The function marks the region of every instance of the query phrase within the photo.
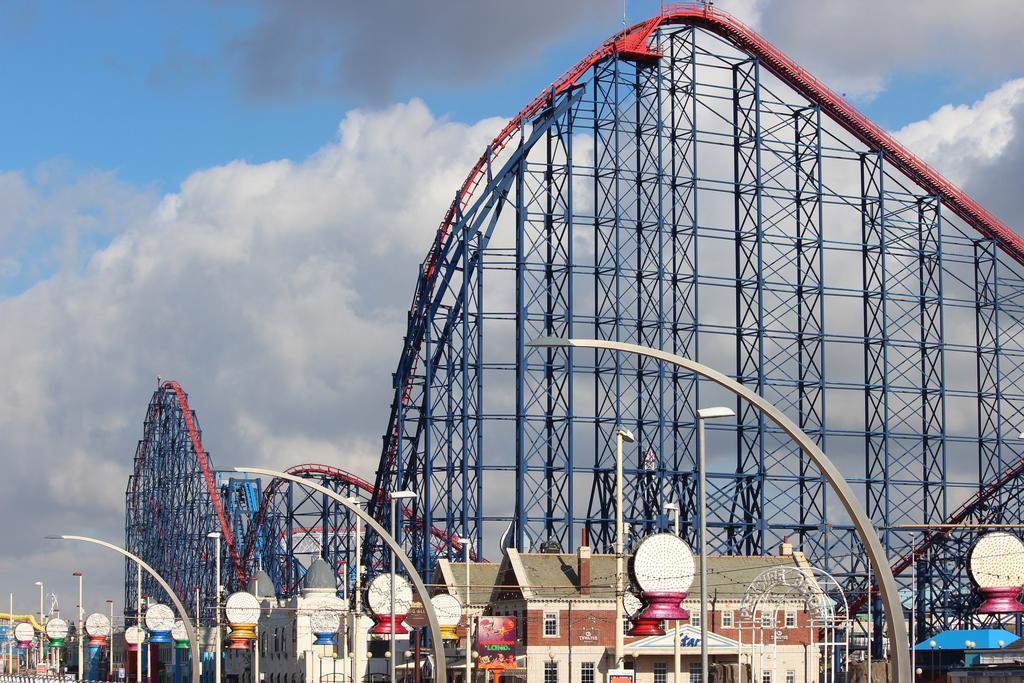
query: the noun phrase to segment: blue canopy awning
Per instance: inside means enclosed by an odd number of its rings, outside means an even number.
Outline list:
[[[914,649],[921,650],[941,649],[946,650],[984,649],[997,649],[1006,646],[1020,639],[1017,635],[1002,629],[973,629],[969,630],[950,630],[944,631],[916,645]],[[966,648],[965,641],[971,641],[975,645],[971,648]],[[930,645],[933,640],[936,644],[934,648]],[[998,642],[1003,641],[1001,646]]]

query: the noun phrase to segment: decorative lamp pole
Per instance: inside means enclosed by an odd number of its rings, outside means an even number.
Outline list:
[[[615,546],[616,562],[616,587],[615,618],[614,667],[618,669],[622,668],[624,659],[624,576],[625,572],[623,563],[624,559],[623,486],[623,443],[635,443],[635,438],[631,431],[618,427],[615,432],[616,442],[616,542]]]
[[[707,636],[707,560],[708,556],[706,519],[707,515],[706,487],[705,420],[730,417],[735,416],[735,412],[727,407],[712,407],[697,410],[698,462],[698,508],[700,512],[700,623],[701,641],[700,645],[702,681],[709,681],[709,670]]]
[[[391,682],[396,680],[396,627],[395,623],[396,615],[396,558],[392,551],[390,557],[390,610],[391,615],[390,632],[390,660],[389,665]],[[418,495],[412,490],[395,491],[390,495],[391,511],[391,535],[400,542],[400,537],[397,531],[397,507],[400,500],[414,500]],[[407,612],[408,604],[403,610],[403,615]],[[409,588],[410,600],[409,605],[411,605],[411,588]],[[408,587],[408,583],[404,584]]]
[[[215,672],[214,683],[221,683],[221,651],[222,647],[221,638],[221,624],[220,603],[222,587],[221,582],[220,560],[221,554],[221,532],[214,531],[207,534],[207,537],[214,539],[215,543],[215,661]]]
[[[996,531],[981,535],[975,542],[968,554],[968,573],[984,599],[984,603],[976,610],[980,614],[1004,614],[1024,612],[1024,606],[1016,599],[1024,582],[1024,540],[1012,533],[1001,531]]]
[[[83,662],[84,651],[83,644],[85,636],[85,625],[83,595],[83,573],[74,571],[73,576],[78,578],[78,622],[76,631],[77,649],[78,680],[82,681],[84,677],[84,660]]]
[[[674,675],[673,679],[674,683],[681,683],[680,620],[674,620],[673,666]],[[680,507],[678,503],[674,502],[668,502],[663,505],[664,510],[672,514],[673,522],[673,533],[679,537],[679,527]]]
[[[256,637],[255,629],[258,623],[261,611],[260,603],[257,597],[246,591],[239,591],[230,595],[225,602],[225,615],[231,630],[228,649],[237,650],[245,650],[249,648],[249,642],[254,641]]]
[[[108,652],[108,680],[113,681],[114,677],[114,671],[113,667],[114,661],[114,646],[113,648],[114,639],[112,636],[109,641]],[[109,607],[109,617],[111,625],[112,634],[114,629],[113,623],[114,619],[113,609],[114,611],[114,601],[111,599],[107,599],[106,602]]]

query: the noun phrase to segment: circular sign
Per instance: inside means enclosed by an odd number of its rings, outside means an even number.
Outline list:
[[[88,616],[85,623],[85,628],[87,635],[95,637],[105,637],[109,636],[111,628],[110,620],[105,614],[99,613],[93,613]]]
[[[227,599],[225,605],[225,614],[229,623],[234,624],[257,624],[261,613],[261,608],[259,600],[249,592],[237,592],[230,595]]]
[[[175,621],[174,615],[172,611],[167,605],[161,604],[156,604],[149,607],[146,611],[144,621],[147,629],[151,631],[165,632],[169,631],[173,628]]]
[[[188,641],[188,635],[183,621],[179,619],[175,621],[173,626],[171,629],[171,636],[174,640],[179,642]]]
[[[131,645],[138,645],[145,641],[145,632],[141,627],[134,625],[125,629],[124,636],[125,642]]]
[[[685,593],[693,583],[695,567],[692,551],[683,539],[671,533],[657,533],[646,537],[638,545],[632,559],[632,571],[636,582],[644,592]]]
[[[1024,540],[1012,533],[998,531],[982,535],[977,540],[969,553],[968,562],[969,573],[972,579],[979,588],[1019,587],[1024,584]]]
[[[46,634],[48,638],[57,640],[66,638],[69,630],[68,623],[64,620],[60,618],[56,618],[49,620],[46,624]]]
[[[334,633],[339,630],[341,621],[341,615],[337,610],[320,608],[313,612],[310,616],[311,630],[315,633]]]
[[[27,642],[33,640],[35,635],[33,627],[29,623],[23,622],[19,622],[15,628],[15,639],[22,642]]]
[[[390,574],[378,574],[370,583],[367,590],[367,602],[370,609],[374,614],[381,615],[391,614],[391,579]],[[394,587],[394,614],[406,614],[412,602],[412,590],[407,580],[400,575],[396,575]]]
[[[440,626],[457,626],[462,616],[462,605],[460,600],[451,594],[441,593],[431,598],[432,603]]]

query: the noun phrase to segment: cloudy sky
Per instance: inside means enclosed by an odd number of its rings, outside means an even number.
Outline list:
[[[617,0],[407,2],[265,2],[65,3],[8,2],[0,6],[0,84],[5,94],[0,120],[0,474],[0,590],[14,592],[17,611],[36,610],[36,579],[56,590],[66,611],[75,605],[71,571],[85,572],[88,610],[121,596],[121,565],[104,553],[46,545],[41,536],[60,530],[123,539],[123,492],[147,402],[159,375],[179,380],[191,396],[214,461],[285,466],[299,462],[335,462],[372,479],[415,269],[456,186],[483,147],[510,115],[622,23],[623,5]],[[956,0],[832,2],[809,0],[721,0],[718,5],[733,11],[1014,225],[1021,212],[1024,114],[1024,4],[978,0],[967,14]],[[651,1],[627,3],[628,21],[638,21],[659,8]]]

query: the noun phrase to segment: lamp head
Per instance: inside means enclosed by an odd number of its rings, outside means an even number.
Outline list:
[[[635,443],[635,437],[631,431],[621,427],[616,429],[616,436],[620,437],[624,442],[629,443]]]
[[[731,417],[735,416],[735,412],[730,408],[722,406],[714,407],[699,409],[697,411],[698,418],[703,419],[710,419]]]
[[[212,531],[207,534],[208,539],[209,538],[218,539],[222,536],[221,532],[217,531]]]
[[[417,498],[417,493],[413,491],[409,490],[403,490],[391,493],[391,499],[394,500],[413,499]]]
[[[681,509],[677,502],[667,502],[662,505],[664,512],[677,512]]]

